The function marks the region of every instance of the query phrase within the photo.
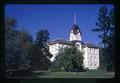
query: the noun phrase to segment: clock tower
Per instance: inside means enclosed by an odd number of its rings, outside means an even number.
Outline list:
[[[81,37],[82,33],[79,28],[79,27],[76,23],[76,14],[74,14],[74,24],[71,29],[70,34],[70,41],[72,41],[76,40],[81,41]]]

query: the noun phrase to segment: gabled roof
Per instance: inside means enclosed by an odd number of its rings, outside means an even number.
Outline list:
[[[85,42],[83,46],[86,46],[90,48],[98,48],[100,47],[94,44],[90,43],[87,42],[86,44]]]
[[[91,43],[79,41],[80,40],[68,41],[67,41],[63,39],[56,39],[58,40],[50,41],[49,40],[49,45],[58,44],[56,43],[67,45],[73,45],[77,43],[75,42],[80,42],[81,43],[83,47],[87,47],[86,46],[90,48],[98,48],[100,47],[96,45]]]
[[[79,40],[73,40],[70,42],[77,43],[75,42],[85,43]]]
[[[64,40],[62,39],[56,39],[58,40],[51,41],[50,40],[49,45],[52,45],[57,43],[62,44],[69,45],[73,45],[73,42]]]

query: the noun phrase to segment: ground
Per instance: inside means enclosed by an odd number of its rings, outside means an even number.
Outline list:
[[[37,77],[46,78],[113,78],[114,77],[114,73],[112,72],[107,72],[99,71],[94,70],[94,71],[80,72],[52,72],[46,75],[40,76]]]
[[[34,72],[35,74],[31,76],[27,76],[24,78],[114,78],[114,72],[108,72],[101,70],[89,70],[85,72],[56,72],[42,71],[36,71]],[[22,78],[18,76],[17,76],[17,78]],[[13,76],[12,78],[14,78]]]

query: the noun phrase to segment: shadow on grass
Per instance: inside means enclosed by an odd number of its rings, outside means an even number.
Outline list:
[[[22,70],[13,70],[11,71],[7,71],[6,74],[7,77],[38,77],[39,75],[39,77],[43,75],[48,75],[48,72],[46,71],[36,71]]]

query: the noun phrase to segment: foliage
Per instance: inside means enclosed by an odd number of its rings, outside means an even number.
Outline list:
[[[32,60],[31,64],[33,67],[33,69],[37,69],[44,70],[48,69],[48,68],[50,64],[51,63],[49,59],[52,55],[49,53],[49,49],[47,43],[49,39],[49,32],[46,30],[39,30],[37,33],[37,37],[34,43],[33,44],[32,52],[31,57],[31,62]]]
[[[83,52],[81,52],[75,47],[71,47],[67,48],[61,49],[60,50],[57,56],[56,55],[56,59],[53,63],[53,67],[55,68],[59,68],[66,71],[78,71],[83,70]]]
[[[5,58],[6,68],[9,69],[13,69],[24,70],[29,68],[29,64],[27,63],[29,63],[28,58],[30,52],[32,41],[32,37],[28,32],[24,31],[18,31],[14,29],[14,28],[16,24],[16,20],[12,18],[6,17],[5,20],[5,32],[6,30],[5,35],[5,51],[6,55]]]
[[[14,18],[6,17],[5,18],[5,32],[13,31],[13,29],[15,29],[17,22]]]
[[[98,18],[96,24],[96,28],[92,29],[92,31],[100,33],[99,34],[98,36],[101,40],[101,44],[102,48],[100,49],[104,49],[101,51],[103,51],[102,56],[104,53],[105,61],[106,66],[107,65],[111,65],[111,68],[114,68],[112,67],[114,64],[114,30],[115,26],[114,25],[114,9],[110,9],[112,10],[108,13],[108,9],[104,6],[99,9]],[[107,68],[108,70],[108,67]]]
[[[15,63],[13,63],[17,61],[14,61],[14,57],[16,56],[13,56],[14,50],[13,50],[16,44],[16,42],[14,40],[16,35],[14,30],[13,29],[14,26],[16,22],[15,19],[13,22],[13,19],[6,17],[5,20],[5,51],[6,55],[5,58],[6,62],[5,60],[6,64],[6,67],[9,68],[13,68],[14,65],[15,67]],[[17,65],[16,64],[16,66],[17,66]]]
[[[106,66],[105,61],[104,49],[102,48],[100,48],[99,53],[100,58],[99,56],[100,60],[100,65],[99,69],[104,70],[105,70],[106,67],[104,66]]]
[[[49,52],[49,51],[47,43],[49,39],[49,34],[47,30],[41,30],[37,32],[37,37],[35,41],[33,41],[33,39],[31,35],[27,31],[23,30],[18,30],[16,29],[15,31],[16,24],[17,26],[16,22],[17,23],[15,19],[14,18],[6,17],[5,20],[5,54],[6,52],[5,59],[5,63],[7,71],[9,69],[25,70],[42,69],[48,69],[48,68],[50,64],[51,63],[49,59],[52,55]]]

